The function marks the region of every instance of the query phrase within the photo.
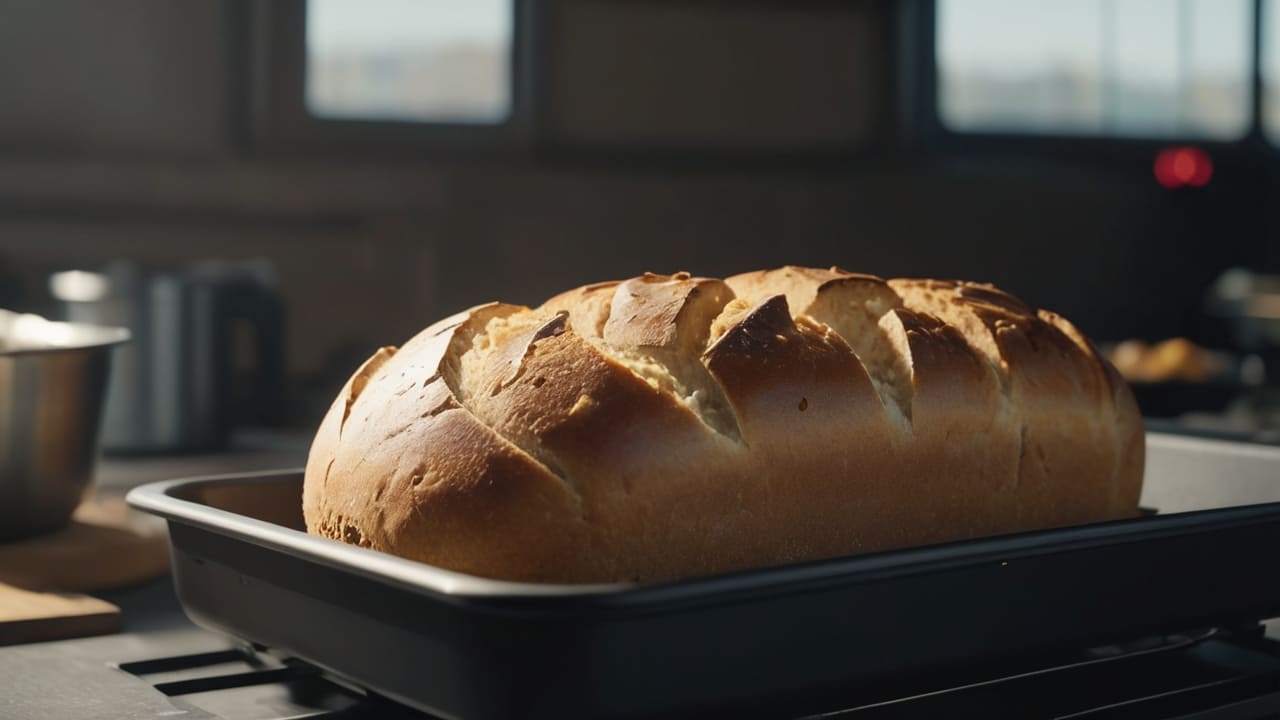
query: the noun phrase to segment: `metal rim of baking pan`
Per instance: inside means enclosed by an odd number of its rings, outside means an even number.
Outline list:
[[[935,569],[1003,562],[1019,558],[1256,524],[1280,523],[1280,502],[1161,515],[1005,535],[746,571],[659,584],[561,584],[516,582],[473,576],[363,548],[199,503],[183,496],[203,486],[225,483],[276,483],[302,475],[296,470],[226,474],[170,480],[141,486],[128,493],[129,505],[160,517],[242,540],[449,602],[476,607],[577,611],[680,606],[714,599],[720,603],[738,595],[757,598],[764,594],[801,592],[830,583],[846,583],[852,580],[879,580],[896,575],[917,574]]]

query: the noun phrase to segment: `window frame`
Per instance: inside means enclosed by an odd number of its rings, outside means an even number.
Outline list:
[[[899,96],[891,81],[897,71],[893,46],[884,47],[885,65],[876,73],[878,104],[871,133],[887,141],[845,146],[804,147],[782,150],[741,147],[710,149],[667,144],[645,145],[582,142],[560,136],[556,115],[557,7],[538,0],[513,0],[512,115],[505,125],[430,123],[316,117],[305,108],[306,0],[235,0],[231,5],[236,33],[231,42],[231,76],[243,85],[233,88],[233,122],[244,145],[254,154],[354,159],[364,161],[552,164],[575,167],[623,167],[668,170],[722,171],[743,169],[844,171],[856,167],[891,165],[905,153],[895,129],[899,116]],[[752,3],[793,7],[844,7],[840,0],[748,0]],[[877,30],[896,32],[896,7],[885,7],[873,16]],[[721,0],[696,0],[719,5]],[[625,4],[636,0],[608,0]],[[659,5],[669,0],[649,0]]]
[[[274,0],[268,3],[250,3],[246,8],[248,74],[246,109],[248,141],[257,146],[288,150],[305,150],[309,153],[381,155],[429,152],[433,155],[511,154],[529,150],[535,124],[533,92],[540,83],[534,71],[543,64],[533,61],[535,28],[540,21],[535,0],[513,0],[510,115],[500,123],[476,123],[325,117],[310,113],[306,101],[307,41],[307,0]]]
[[[1220,157],[1243,158],[1263,147],[1273,152],[1278,148],[1267,140],[1263,127],[1262,35],[1261,18],[1263,0],[1250,0],[1253,19],[1251,26],[1249,72],[1250,93],[1246,131],[1240,138],[1228,140],[1181,136],[1149,137],[982,131],[974,132],[953,130],[943,123],[938,100],[940,82],[937,49],[937,0],[916,0],[908,3],[901,17],[904,55],[914,56],[909,60],[904,57],[899,63],[915,77],[903,79],[907,97],[904,110],[907,128],[912,140],[931,149],[946,151],[1014,152],[1023,155],[1048,156],[1077,159],[1086,156],[1101,159],[1130,159],[1136,156],[1148,157],[1160,148],[1178,145],[1192,145],[1203,148]]]

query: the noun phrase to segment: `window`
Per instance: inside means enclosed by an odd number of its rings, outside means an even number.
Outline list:
[[[311,0],[307,1],[305,97],[307,112],[324,119],[477,124],[499,124],[512,115],[512,78],[513,0]]]
[[[1245,135],[1250,126],[1252,3],[1248,0],[937,0],[936,33],[938,112],[943,126],[956,132],[967,132],[1235,140]],[[1280,128],[1280,111],[1272,115]]]
[[[1265,0],[1262,9],[1262,44],[1261,73],[1263,82],[1262,105],[1262,128],[1268,140],[1273,144],[1280,144],[1280,4],[1275,0]]]

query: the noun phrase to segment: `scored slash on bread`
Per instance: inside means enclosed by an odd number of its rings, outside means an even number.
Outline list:
[[[496,303],[471,309],[429,327],[399,349],[381,349],[347,383],[316,434],[306,469],[303,508],[309,531],[459,571],[503,579],[564,582],[657,581],[929,543],[1132,516],[1136,513],[1143,463],[1143,426],[1128,388],[1071,323],[984,284],[927,280],[886,280],[843,271],[788,267],[718,280],[681,273],[590,285],[558,295],[536,309]]]

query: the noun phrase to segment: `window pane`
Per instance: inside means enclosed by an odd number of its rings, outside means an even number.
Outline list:
[[[1263,132],[1273,144],[1280,144],[1280,5],[1274,0],[1264,0],[1262,12],[1262,48],[1261,71],[1264,85],[1262,115]]]
[[[938,109],[944,125],[960,131],[1232,139],[1244,135],[1249,122],[1251,3],[1247,0],[937,0]]]
[[[1105,11],[1110,13],[1110,25],[1099,29],[1105,38],[1108,29],[1114,42],[1104,46],[1104,53],[1110,52],[1103,65],[1111,72],[1103,72],[1099,79],[1110,108],[1104,107],[1103,118],[1110,109],[1113,125],[1109,129],[1121,134],[1140,135],[1172,135],[1177,132],[1179,119],[1179,48],[1180,29],[1170,0],[1130,0],[1116,4]]]
[[[511,108],[511,54],[513,15],[512,0],[309,0],[307,7],[307,44],[306,103],[311,114],[332,118],[434,122],[499,123],[508,118]]]
[[[1190,47],[1185,61],[1190,83],[1182,109],[1188,134],[1230,139],[1241,137],[1249,130],[1250,118],[1252,59],[1252,31],[1255,20],[1251,3],[1242,1],[1205,0],[1183,1],[1190,7],[1184,29]]]

